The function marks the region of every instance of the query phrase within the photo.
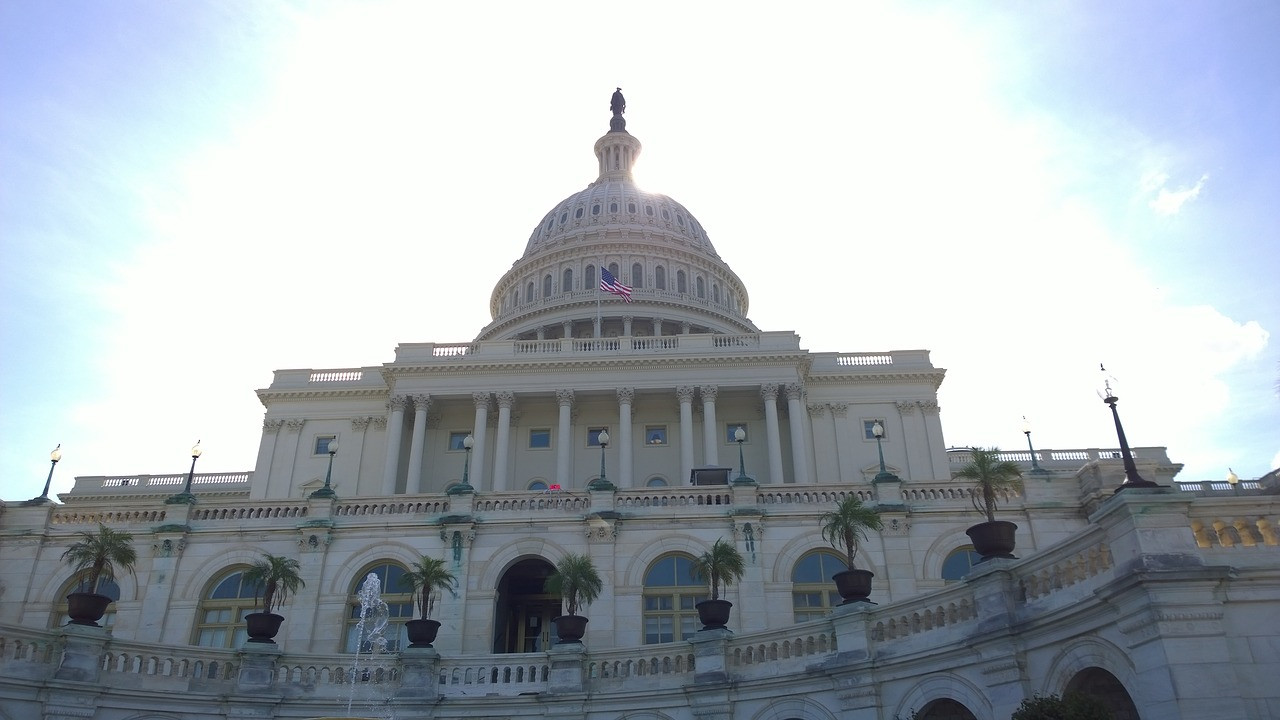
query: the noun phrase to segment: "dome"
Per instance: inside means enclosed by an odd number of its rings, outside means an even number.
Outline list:
[[[497,283],[491,295],[491,322],[476,339],[541,339],[689,333],[754,333],[759,331],[746,317],[747,293],[744,285],[717,253],[701,223],[684,206],[667,196],[642,190],[633,183],[632,168],[641,150],[641,142],[626,131],[620,92],[615,94],[610,131],[594,143],[600,171],[596,181],[552,207],[533,229],[523,254]],[[602,292],[597,285],[605,270],[629,289],[629,297]]]

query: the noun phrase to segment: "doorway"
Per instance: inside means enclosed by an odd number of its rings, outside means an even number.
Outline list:
[[[553,641],[551,619],[561,614],[561,598],[557,595],[546,593],[544,587],[547,578],[554,570],[553,565],[541,558],[528,558],[517,562],[506,571],[498,584],[495,611],[494,653],[540,652],[549,649]]]

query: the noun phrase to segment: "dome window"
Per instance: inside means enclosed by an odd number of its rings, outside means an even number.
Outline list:
[[[588,264],[584,270],[584,288],[589,289],[595,288],[596,284],[596,266]]]
[[[554,216],[550,216],[546,224],[545,231],[549,231],[552,229],[554,221]]]
[[[635,203],[628,203],[628,212],[631,214],[635,214],[637,211],[637,207]]]
[[[663,266],[660,265],[655,267],[655,289],[664,291],[667,289],[666,284],[666,272]]]
[[[617,202],[612,202],[609,207],[609,213],[617,213],[619,210],[619,206]]]
[[[581,219],[584,214],[584,209],[580,207],[575,210],[574,215],[575,219]]]
[[[591,212],[593,216],[598,216],[601,210],[601,206],[597,203],[592,206]]]
[[[639,263],[633,263],[631,270],[631,283],[634,288],[639,288],[643,287],[643,282],[644,274],[642,265]]]
[[[715,303],[718,304],[721,302],[721,296],[720,289],[718,284],[713,284],[712,289],[712,298]]]
[[[526,303],[530,302],[534,300],[534,285],[532,281],[529,281],[526,287],[525,301]]]
[[[562,293],[568,293],[573,291],[573,273],[572,269],[565,269],[563,273],[562,284]]]
[[[566,211],[564,212],[563,212],[559,220],[560,224],[564,224],[567,221],[568,217],[568,212]]]
[[[645,214],[650,217],[654,216],[654,210],[652,206],[646,205],[645,208]]]
[[[705,299],[705,286],[703,278],[700,276],[696,278],[696,296],[700,299]]]
[[[662,212],[662,219],[667,221],[671,220],[670,213],[667,209],[663,209]]]
[[[553,280],[551,275],[547,274],[543,280],[542,294],[544,298],[550,297],[552,294]]]
[[[685,224],[684,218],[682,214],[677,213],[676,216],[677,223],[684,228]]]
[[[678,270],[676,275],[677,285],[677,292],[682,294],[687,293],[687,281],[685,272],[682,270]]]

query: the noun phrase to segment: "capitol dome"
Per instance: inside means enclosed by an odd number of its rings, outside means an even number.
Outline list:
[[[748,295],[742,282],[719,256],[701,223],[682,205],[667,196],[642,190],[633,182],[632,169],[641,151],[641,142],[626,131],[621,109],[616,109],[608,132],[594,144],[600,172],[594,182],[556,204],[534,227],[523,254],[494,286],[490,306],[492,321],[478,336],[476,340],[675,335],[685,333],[753,334],[759,330],[747,319]],[[602,268],[631,290],[629,299],[599,290]]]

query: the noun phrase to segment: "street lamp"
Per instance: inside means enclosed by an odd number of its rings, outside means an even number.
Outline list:
[[[327,447],[329,458],[325,481],[323,487],[311,493],[309,497],[322,499],[329,498],[337,498],[336,494],[331,487],[331,476],[334,457],[338,447],[337,438],[329,439]]]
[[[1226,478],[1226,481],[1233,493],[1238,493],[1240,480],[1237,474],[1229,466],[1229,472]]]
[[[1111,379],[1107,378],[1104,383],[1105,395],[1102,400],[1110,407],[1114,420],[1123,460],[1126,479],[1116,491],[1132,488],[1153,488],[1160,487],[1157,483],[1143,479],[1138,475],[1135,463],[1120,420],[1116,406],[1118,399],[1111,387]],[[1104,373],[1106,368],[1100,366]]]
[[[474,444],[474,437],[469,433],[464,439],[462,443],[466,454],[466,458],[464,462],[464,470],[461,482],[448,490],[448,494],[455,495],[474,493],[474,488],[468,483],[469,466],[469,462]]]
[[[597,441],[601,448],[601,460],[599,478],[589,483],[588,490],[612,490],[616,487],[607,480],[605,464],[605,451],[610,439],[608,434],[607,429],[601,429],[597,436]]]
[[[1042,475],[1049,473],[1039,466],[1037,455],[1032,445],[1031,436],[1031,426],[1025,415],[1022,418],[1022,431],[1026,437],[1031,457],[1032,467],[1031,474]]]
[[[872,432],[876,440],[879,459],[879,471],[872,481],[877,482],[893,481],[900,482],[900,478],[887,470],[883,454],[882,444],[882,440],[885,431],[883,425],[877,420],[873,425]]]
[[[197,500],[191,491],[196,462],[202,453],[200,446],[200,440],[191,448],[191,455],[192,461],[183,492],[172,496],[166,499],[166,504],[196,504]]]
[[[37,505],[49,503],[48,493],[50,489],[52,476],[57,463],[60,461],[62,455],[60,451],[60,442],[50,454],[51,465],[41,495],[25,502],[26,505]]]
[[[740,474],[734,481],[734,485],[754,485],[757,483],[745,474],[745,465],[743,453],[743,444],[747,435],[745,430],[742,426],[738,426],[734,433],[734,439],[739,448],[740,466]]]

